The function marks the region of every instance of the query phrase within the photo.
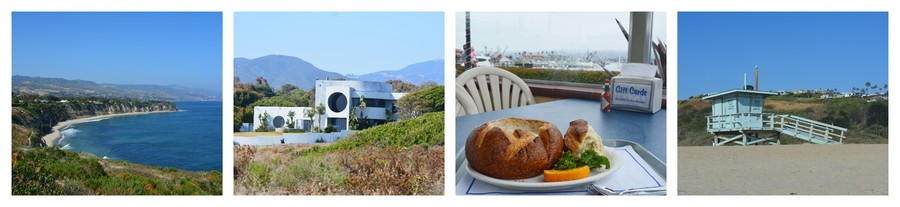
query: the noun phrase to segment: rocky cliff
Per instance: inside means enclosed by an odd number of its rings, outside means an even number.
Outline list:
[[[60,122],[68,120],[95,116],[126,113],[141,112],[178,111],[175,103],[166,101],[105,98],[67,98],[51,96],[45,96],[14,94],[12,112],[12,129],[13,147],[36,146],[47,146],[41,139],[44,135],[51,133],[52,127]]]

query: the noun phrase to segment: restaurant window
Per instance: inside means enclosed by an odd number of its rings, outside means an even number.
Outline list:
[[[662,12],[492,12],[469,12],[468,42],[472,47],[467,46],[466,12],[459,12],[456,16],[456,75],[465,71],[467,65],[492,66],[507,70],[525,80],[538,102],[542,102],[568,98],[600,98],[595,93],[601,91],[605,80],[619,74],[624,63],[639,62],[656,65],[664,65],[666,37],[666,14]],[[629,44],[625,32],[631,38],[647,41],[643,50],[629,50]],[[660,67],[659,76],[665,80],[665,67]],[[637,58],[635,54],[649,55],[646,59]]]

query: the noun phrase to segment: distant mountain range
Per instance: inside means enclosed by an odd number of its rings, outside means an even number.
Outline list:
[[[296,57],[280,55],[269,55],[253,59],[241,58],[234,58],[234,75],[239,78],[242,83],[250,83],[254,81],[256,77],[264,77],[268,82],[270,86],[276,89],[287,83],[293,84],[305,90],[308,90],[314,87],[316,78],[323,79],[327,78],[332,79],[339,79],[337,78],[373,81],[399,80],[415,84],[430,81],[443,84],[443,60],[434,60],[413,64],[399,70],[387,71],[383,71],[355,76],[346,76],[341,74],[320,69],[308,62]]]
[[[422,83],[431,81],[443,85],[444,81],[444,71],[444,60],[433,60],[429,61],[417,63],[407,66],[400,70],[382,71],[356,76],[350,76],[349,78],[353,79],[371,81],[377,81],[381,82],[389,80],[401,80],[408,83],[417,84],[417,85]]]
[[[256,77],[260,76],[265,78],[273,89],[278,89],[284,84],[289,83],[304,89],[308,90],[314,87],[316,78],[326,79],[327,78],[333,79],[342,78],[346,78],[344,75],[319,69],[310,63],[295,57],[280,55],[270,55],[253,59],[239,58],[234,59],[234,75],[239,78],[242,83],[249,83],[254,81]]]
[[[59,78],[48,78],[16,75],[12,77],[12,91],[19,93],[27,93],[45,95],[70,96],[87,97],[87,96],[125,98],[161,100],[221,100],[221,94],[210,91],[174,85],[138,85],[116,84],[104,84],[83,80],[71,80]]]

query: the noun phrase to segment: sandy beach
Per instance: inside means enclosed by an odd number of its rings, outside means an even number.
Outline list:
[[[61,130],[71,125],[91,121],[121,116],[139,115],[155,113],[176,112],[174,111],[156,111],[152,112],[140,112],[126,113],[105,115],[89,117],[82,118],[64,121],[58,123],[52,127],[52,132],[46,135],[41,139],[50,147],[55,146],[61,137]]]
[[[678,195],[888,195],[888,144],[860,144],[826,145],[803,144],[801,145],[757,146],[739,147],[735,146],[721,147],[678,147]]]

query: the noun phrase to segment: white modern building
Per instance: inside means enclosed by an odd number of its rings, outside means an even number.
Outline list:
[[[254,109],[254,121],[250,131],[255,130],[262,124],[260,117],[265,116],[267,123],[267,130],[273,130],[280,131],[284,129],[291,129],[287,124],[292,122],[295,123],[292,129],[298,129],[309,130],[312,123],[306,115],[306,113],[312,109],[309,107],[279,107],[257,106]],[[290,112],[294,112],[293,121],[291,121]]]
[[[378,125],[392,121],[397,120],[395,103],[406,93],[394,93],[391,85],[385,82],[342,80],[317,80],[315,87],[315,106],[325,106],[324,116],[316,114],[311,123],[305,112],[312,110],[312,107],[272,107],[260,106],[254,107],[254,116],[253,129],[258,128],[261,123],[259,117],[264,114],[268,123],[267,130],[283,129],[287,127],[288,113],[292,111],[295,112],[295,129],[310,130],[313,125],[323,129],[330,125],[340,130],[346,130],[350,125],[350,114],[352,110],[358,119],[366,122],[370,125]],[[363,99],[366,104],[365,111],[360,108]]]

